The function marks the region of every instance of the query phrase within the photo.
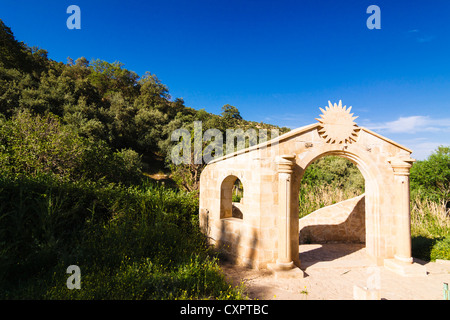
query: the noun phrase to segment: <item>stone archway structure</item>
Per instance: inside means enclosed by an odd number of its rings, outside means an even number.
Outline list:
[[[235,259],[237,263],[257,268],[270,268],[278,276],[301,276],[299,252],[298,194],[302,177],[308,165],[318,158],[328,155],[336,155],[349,159],[358,167],[365,179],[365,239],[367,255],[375,262],[401,274],[424,273],[424,269],[412,262],[410,224],[409,170],[415,160],[410,157],[411,150],[366,128],[357,126],[355,119],[348,109],[340,103],[323,108],[317,123],[296,129],[264,143],[226,155],[209,163],[202,172],[200,180],[200,227],[213,244]],[[246,192],[240,207],[243,219],[236,219],[223,211],[230,212],[232,204],[227,191],[236,178],[240,179]]]

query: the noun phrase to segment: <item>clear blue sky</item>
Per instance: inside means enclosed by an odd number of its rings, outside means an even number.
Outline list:
[[[329,100],[336,102],[341,99],[359,118],[355,121],[414,150],[413,156],[419,159],[426,158],[439,144],[450,145],[450,0],[416,1],[343,0],[337,1],[313,0],[308,1],[214,0],[104,1],[64,0],[24,1],[1,1],[0,6],[0,17],[13,31],[19,41],[48,50],[50,59],[66,62],[69,56],[74,59],[84,56],[89,60],[99,58],[110,62],[119,61],[140,75],[150,71],[169,87],[172,98],[183,97],[187,106],[219,114],[223,105],[228,103],[237,107],[246,120],[259,121],[294,128],[312,123]],[[367,7],[373,3],[381,8],[381,30],[370,30],[366,27]],[[70,30],[66,27],[67,7],[74,4],[81,8],[81,30]]]

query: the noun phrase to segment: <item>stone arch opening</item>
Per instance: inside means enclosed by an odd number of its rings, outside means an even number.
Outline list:
[[[244,189],[242,181],[237,177],[233,175],[229,175],[223,180],[221,185],[220,204],[220,218],[223,219],[231,218],[243,220],[244,193]]]
[[[328,155],[319,158],[312,162],[305,168],[299,191],[299,245],[306,244],[335,243],[352,243],[365,244],[365,211],[364,178],[352,161],[340,156],[332,156]]]
[[[357,201],[357,206],[356,210],[363,210],[364,214],[363,221],[364,231],[360,238],[361,243],[365,243],[366,252],[369,257],[375,259],[378,255],[380,244],[380,228],[379,197],[379,186],[376,179],[378,174],[375,166],[373,166],[370,158],[366,159],[362,156],[342,150],[329,150],[329,151],[318,153],[305,158],[296,160],[296,169],[293,176],[293,191],[295,199],[298,199],[302,180],[306,170],[314,161],[327,156],[336,156],[344,158],[348,160],[354,164],[364,178],[364,200]],[[300,232],[300,223],[292,226],[296,235],[299,236]],[[357,239],[358,235],[353,235],[353,239]],[[298,206],[296,210],[298,213]],[[300,245],[300,236],[299,243]]]

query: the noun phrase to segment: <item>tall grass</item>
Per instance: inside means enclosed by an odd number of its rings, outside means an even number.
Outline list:
[[[429,260],[433,261],[437,259],[443,259],[450,260],[450,213],[447,209],[444,201],[433,201],[419,194],[414,192],[411,197],[411,224],[412,246],[413,256],[425,260]]]
[[[198,227],[198,199],[196,194],[183,192],[150,183],[129,187],[112,184],[98,184],[91,182],[62,182],[43,177],[13,179],[0,178],[0,283],[0,298],[5,299],[165,299],[244,298],[242,289],[228,284]],[[81,270],[81,290],[69,290],[66,285],[67,278],[66,269],[69,265],[78,265]]]
[[[411,199],[411,231],[412,235],[416,236],[439,237],[448,234],[450,231],[450,214],[447,210],[444,201],[436,202],[430,200],[426,198],[421,198],[416,196]]]
[[[299,193],[299,218],[301,218],[316,210],[360,195],[364,192],[360,189],[352,188],[339,188],[333,185],[327,184],[312,185],[306,184],[302,184]]]

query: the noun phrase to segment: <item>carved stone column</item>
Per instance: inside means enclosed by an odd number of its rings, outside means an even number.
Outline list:
[[[292,269],[294,265],[291,255],[291,243],[290,239],[291,225],[290,217],[291,199],[291,176],[293,172],[294,156],[281,156],[277,161],[278,183],[278,256],[277,263],[281,268]]]
[[[274,271],[277,278],[280,277],[303,277],[303,272],[295,266],[291,254],[291,231],[291,184],[295,155],[282,155],[277,158],[278,190],[278,217],[277,221],[278,227],[278,257],[276,263],[268,266],[270,270]]]
[[[396,245],[394,259],[386,259],[384,264],[386,268],[405,276],[426,276],[427,272],[425,267],[414,262],[411,253],[411,227],[410,204],[410,197],[409,174],[412,163],[416,161],[408,156],[406,157],[395,157],[388,160],[394,170],[395,191],[393,195],[399,202],[395,218],[395,222],[397,230]]]
[[[409,158],[398,159],[400,158],[395,158],[390,160],[390,163],[394,171],[394,178],[396,185],[396,195],[400,203],[399,206],[399,212],[396,213],[396,224],[398,229],[396,250],[395,257],[396,259],[406,263],[412,263],[411,250],[411,233],[410,200],[410,189],[409,176],[412,163],[416,160]]]

